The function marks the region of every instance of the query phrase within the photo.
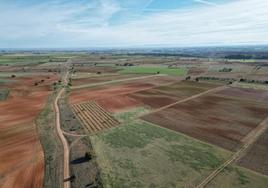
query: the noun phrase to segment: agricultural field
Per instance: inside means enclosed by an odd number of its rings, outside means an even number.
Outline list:
[[[229,156],[228,152],[179,134],[142,121],[133,121],[127,124],[102,133],[97,134],[91,138],[93,143],[98,162],[101,170],[101,175],[104,187],[190,187],[194,186],[213,169],[219,165]]]
[[[40,142],[38,133],[36,128],[35,119],[45,106],[48,97],[52,92],[52,83],[58,79],[57,75],[45,74],[37,76],[33,75],[21,76],[17,74],[16,78],[12,78],[12,82],[6,83],[3,87],[7,89],[3,93],[5,96],[5,100],[0,101],[0,113],[2,118],[0,118],[1,133],[0,138],[1,142],[0,147],[1,152],[0,156],[1,160],[0,167],[0,175],[1,177],[0,186],[4,188],[21,186],[22,187],[31,187],[29,186],[40,187],[43,185],[44,177],[44,153]],[[40,80],[45,80],[41,83],[35,86],[35,82],[39,82]]]
[[[157,124],[175,131],[181,132],[193,137],[216,145],[235,152],[241,145],[242,139],[261,123],[264,118],[268,116],[268,108],[266,103],[260,102],[258,101],[259,99],[264,101],[268,99],[268,93],[264,91],[257,91],[248,89],[236,88],[228,88],[223,90],[201,96],[197,98],[178,104],[176,104],[160,111],[142,117],[142,119]]]
[[[216,187],[223,188],[250,188],[255,187],[262,188],[266,188],[268,183],[268,177],[262,175],[250,170],[237,166],[234,165],[227,168],[218,176],[211,182],[205,187],[210,188],[212,188]]]
[[[175,55],[134,54],[128,53],[78,51],[80,52],[54,52],[14,54],[10,53],[0,55],[0,160],[0,187],[6,188],[13,187],[61,188],[67,185],[74,188],[87,187],[91,188],[146,187],[197,187],[209,178],[213,178],[203,187],[258,187],[262,188],[267,187],[268,179],[267,141],[268,129],[268,106],[267,67],[260,65],[252,65],[253,62],[191,57],[183,57]],[[241,79],[257,79],[253,82],[241,82]],[[201,79],[206,76],[214,79]]]
[[[86,127],[90,134],[91,133],[97,132],[99,131],[113,127],[119,124],[119,122],[110,115],[112,114],[110,114],[97,104],[96,102],[92,101],[93,102],[84,103],[77,105],[73,105],[73,109],[74,113],[78,116],[80,120]]]
[[[247,155],[243,156],[238,162],[238,164],[244,167],[255,171],[259,173],[263,174],[267,176],[268,174],[268,155],[267,151],[268,143],[268,131],[265,131],[257,140],[248,152]]]
[[[156,67],[158,66],[136,66],[134,67],[130,67],[123,69],[125,70],[120,71],[120,73],[129,74],[164,74],[176,76],[183,76],[187,74],[187,69],[185,68],[171,68],[162,66]]]

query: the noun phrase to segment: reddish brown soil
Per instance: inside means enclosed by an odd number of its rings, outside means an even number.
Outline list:
[[[110,98],[114,96],[119,95],[127,94],[129,93],[138,91],[142,89],[148,89],[154,86],[151,84],[143,84],[131,83],[129,84],[125,84],[110,86],[94,88],[89,88],[79,89],[72,92],[69,98],[69,99],[72,104],[76,103],[80,103],[84,101],[101,99],[106,98]]]
[[[191,67],[188,71],[188,75],[195,76],[205,73],[207,70],[207,68],[205,67]]]
[[[248,99],[261,102],[262,101],[267,101],[268,103],[268,92],[264,90],[258,90],[247,88],[230,88],[225,90],[224,90],[217,93],[217,94],[221,94],[229,96],[236,97],[247,100]]]
[[[246,155],[241,158],[238,162],[238,164],[242,166],[258,172],[263,174],[268,175],[268,129],[264,134],[259,137],[256,142],[252,145],[250,149],[246,154]]]
[[[57,79],[57,76],[52,76],[43,83],[38,86],[34,86],[34,82],[45,78],[45,76],[30,76],[32,77],[17,78],[17,81],[10,85],[11,93],[7,100],[0,102],[0,112],[1,116],[0,121],[0,152],[0,178],[0,187],[26,187],[24,188],[33,187],[43,187],[44,167],[44,161],[43,152],[34,122],[34,120],[44,107],[48,97],[51,93],[50,85]]]
[[[238,99],[226,97],[222,95],[210,94],[179,104],[155,113],[144,116],[143,119],[173,130],[180,132],[199,139],[219,146],[229,150],[234,151],[240,147],[242,138],[243,138],[259,124],[268,114],[268,106],[264,104],[256,102],[248,101],[244,99]]]
[[[142,105],[142,103],[126,95],[121,95],[113,97],[97,100],[98,104],[102,106],[104,108],[111,112],[119,112],[124,111],[131,108],[141,105]]]
[[[202,83],[187,81],[188,82],[182,81],[171,84],[163,86],[155,87],[151,89],[144,91],[137,92],[129,95],[130,96],[135,99],[142,102],[144,104],[149,106],[153,108],[159,108],[176,102],[177,101],[184,99],[191,96],[205,91],[219,86],[218,84]]]
[[[139,101],[145,105],[147,105],[153,108],[157,108],[168,105],[177,101],[176,98],[170,96],[157,90],[153,89],[149,89],[149,90],[137,92],[137,93],[130,94],[130,96],[138,101]]]
[[[76,66],[75,67],[75,71],[80,72],[84,72],[95,73],[99,72],[104,73],[115,73],[119,71],[121,69],[114,67],[92,67],[94,66],[90,67],[86,67],[80,66],[82,67]]]
[[[83,78],[75,79],[72,80],[72,85],[74,86],[86,84],[97,83],[104,82],[108,81],[121,79],[134,77],[143,76],[141,75],[130,75],[132,76],[126,75],[111,75],[113,76],[109,75],[110,76],[106,75],[107,76],[95,76],[87,78]]]

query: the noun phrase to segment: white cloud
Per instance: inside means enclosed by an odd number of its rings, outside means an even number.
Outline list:
[[[205,0],[193,0],[196,2],[207,5],[216,5],[218,4]]]
[[[147,45],[170,46],[199,45],[212,44],[228,44],[228,45],[241,43],[268,44],[268,0],[241,0],[215,6],[208,6],[200,8],[191,8],[180,10],[164,11],[143,15],[142,19],[129,21],[127,23],[119,25],[113,25],[109,24],[109,20],[115,14],[123,9],[121,5],[118,1],[110,0],[93,1],[86,6],[73,4],[52,6],[47,4],[21,9],[14,7],[13,10],[3,8],[0,12],[0,18],[5,21],[0,23],[0,47],[2,41],[7,45],[16,45],[16,41],[25,42],[24,45],[32,46],[57,47],[83,47],[106,46],[138,46]]]

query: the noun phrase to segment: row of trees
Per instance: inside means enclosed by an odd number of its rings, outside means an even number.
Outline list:
[[[242,82],[247,83],[251,83],[264,84],[268,84],[268,80],[262,80],[246,79],[242,78],[238,80],[239,79],[231,78],[225,78],[215,77],[201,76],[203,77],[198,77],[195,79],[202,80],[211,80],[226,81],[231,82],[238,81],[244,83]]]

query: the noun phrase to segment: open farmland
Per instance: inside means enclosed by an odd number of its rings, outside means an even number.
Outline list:
[[[109,131],[102,132],[97,134],[92,137],[94,148],[101,171],[101,175],[104,187],[193,187],[212,170],[223,162],[230,154],[223,150],[215,148],[215,147],[176,133],[142,121],[133,121],[123,126],[117,127]]]
[[[48,74],[38,75],[19,76],[13,79],[13,81],[4,86],[9,89],[9,97],[4,101],[0,101],[0,112],[1,116],[0,121],[1,132],[0,137],[1,142],[0,145],[0,156],[1,160],[0,167],[0,187],[6,188],[13,187],[43,187],[44,171],[44,154],[39,138],[34,120],[45,106],[48,96],[52,93],[51,84],[58,78],[57,75]],[[37,85],[33,84],[43,79],[43,82]]]
[[[242,167],[236,166],[234,165],[227,168],[220,174],[211,182],[205,187],[210,188],[216,188],[214,187],[221,188],[254,188],[252,187],[261,188],[266,188],[268,183],[268,177],[254,172],[254,171],[249,170]]]
[[[74,105],[73,106],[74,113],[78,116],[81,121],[86,127],[90,134],[91,133],[97,132],[99,131],[113,127],[119,124],[110,114],[93,101],[91,101],[91,102]]]
[[[122,80],[119,82],[108,82],[97,83],[92,85],[88,85],[82,88],[73,88],[69,97],[69,99],[72,104],[75,103],[80,103],[84,101],[94,100],[107,98],[119,95],[122,95],[137,92],[143,90],[149,89],[158,86],[168,84],[175,82],[181,79],[182,78],[176,78],[166,76],[156,75],[154,76],[149,76],[143,77],[131,78],[127,80]]]
[[[244,167],[255,171],[261,173],[265,175],[268,175],[268,151],[267,153],[268,145],[268,131],[265,131],[257,140],[249,150],[246,155],[243,156],[238,162],[238,164]]]
[[[33,54],[26,52],[21,58],[19,54],[6,54],[0,57],[0,93],[0,187],[7,188],[42,188],[74,188],[87,187],[92,188],[149,187],[164,188],[197,187],[205,182],[205,187],[258,187],[262,188],[267,187],[268,157],[267,138],[268,130],[264,131],[268,124],[268,88],[265,82],[239,81],[243,78],[266,79],[268,69],[262,66],[247,65],[248,61],[230,62],[221,59],[199,58],[197,53],[194,58],[173,54],[156,54],[131,53],[78,51],[80,52],[60,52]],[[236,78],[236,80],[205,79],[201,76],[212,76],[224,78]],[[247,83],[248,88],[241,88]]]
[[[140,75],[109,75],[111,74],[105,75],[105,74],[103,75],[93,75],[86,77],[82,78],[78,78],[72,79],[72,86],[84,85],[85,84],[90,84],[104,82],[112,80],[118,80],[128,78],[137,77]]]
[[[187,74],[187,69],[185,68],[171,68],[162,66],[156,67],[158,66],[136,66],[134,67],[130,67],[123,69],[125,70],[120,71],[120,73],[129,74],[164,74],[176,76],[183,76]]]
[[[268,116],[268,107],[266,103],[250,100],[242,95],[237,96],[228,90],[234,90],[231,88],[227,89],[213,94],[208,94],[182,103],[174,105],[160,111],[141,117],[143,119],[173,130],[186,134],[199,139],[219,146],[232,151],[236,150],[241,146],[241,142],[244,137],[256,128],[263,119]],[[244,96],[246,96],[248,90],[240,88],[238,89],[241,93],[245,92]],[[255,98],[258,98],[258,93],[264,91],[255,91]],[[228,96],[223,94],[228,92]],[[267,97],[267,92],[265,96]]]
[[[164,86],[155,87],[151,89],[137,92],[134,93],[129,95],[131,97],[138,101],[142,102],[145,105],[147,105],[153,108],[159,108],[176,102],[182,100],[186,98],[206,91],[217,87],[221,86],[221,84],[214,83],[198,82],[186,81],[183,81],[179,82],[168,84]]]

